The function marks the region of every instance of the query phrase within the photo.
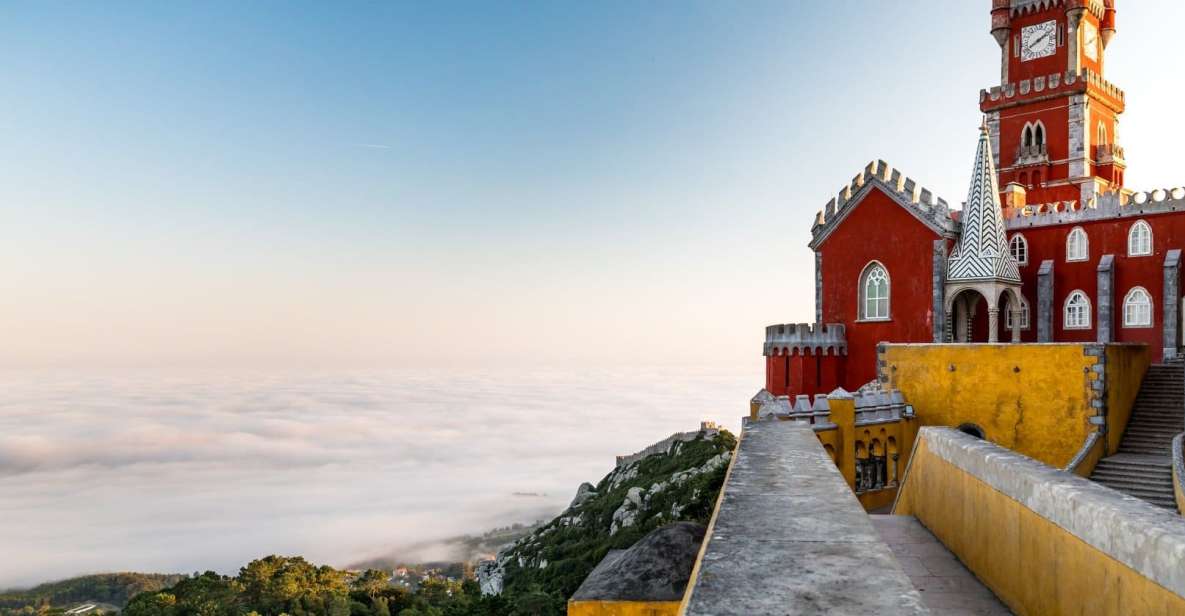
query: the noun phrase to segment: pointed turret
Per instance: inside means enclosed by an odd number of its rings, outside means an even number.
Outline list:
[[[988,130],[985,124],[981,129],[968,197],[962,213],[962,233],[955,250],[949,261],[948,282],[977,281],[1011,283],[1020,283],[1018,263],[1009,253],[1002,212],[998,184]]]

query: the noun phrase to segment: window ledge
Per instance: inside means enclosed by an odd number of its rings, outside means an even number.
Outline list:
[[[1130,258],[1149,257],[1154,256],[1153,253],[1129,253],[1127,256]]]
[[[890,317],[886,318],[858,318],[854,323],[883,323],[892,322],[893,318]]]
[[[1151,329],[1154,327],[1150,324],[1144,324],[1136,325],[1134,324],[1130,325],[1125,323],[1122,327],[1125,329]]]
[[[1065,261],[1068,263],[1083,262],[1087,262],[1090,260],[1089,257],[1081,258],[1069,258],[1067,257]]]
[[[1064,325],[1062,329],[1065,330],[1074,330],[1079,331],[1092,329],[1092,326],[1088,325],[1084,326],[1070,326]]]

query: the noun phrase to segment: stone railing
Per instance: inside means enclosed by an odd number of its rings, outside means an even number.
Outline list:
[[[1018,147],[1015,165],[1048,164],[1049,160],[1048,149],[1046,144],[1036,144],[1032,145],[1022,145]]]
[[[904,616],[928,614],[921,597],[876,529],[819,440],[807,426],[787,422],[767,421],[748,423],[740,437],[679,613],[688,616],[803,614],[888,614]]]
[[[1185,432],[1176,436],[1172,442],[1172,464],[1175,499],[1178,507],[1178,512],[1185,515]]]
[[[951,428],[922,427],[893,511],[896,515],[913,515],[1017,614],[1090,613],[1137,615],[1185,613],[1185,519],[1176,514]],[[1084,592],[1051,592],[1077,588]]]

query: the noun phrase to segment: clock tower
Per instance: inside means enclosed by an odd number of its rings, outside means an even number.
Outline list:
[[[992,34],[1001,48],[1001,85],[980,92],[981,110],[986,114],[1006,209],[1035,204],[1055,204],[1068,209],[1092,206],[1097,194],[1122,189],[1125,166],[1122,149],[1118,144],[1118,118],[1125,108],[1124,92],[1104,79],[1105,52],[1116,31],[1114,0],[992,0]]]

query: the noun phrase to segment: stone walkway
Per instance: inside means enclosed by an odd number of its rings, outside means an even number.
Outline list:
[[[890,547],[894,555],[924,600],[925,604],[935,616],[1011,616],[1012,612],[919,522],[910,516],[870,515],[873,526]]]

